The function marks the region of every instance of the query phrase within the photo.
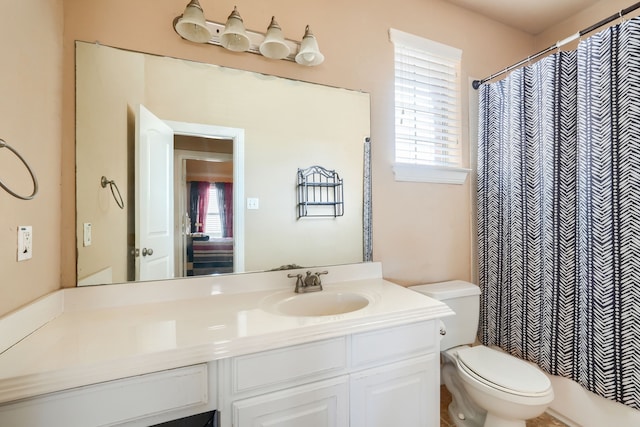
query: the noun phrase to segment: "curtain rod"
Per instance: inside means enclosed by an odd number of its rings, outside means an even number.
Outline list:
[[[507,73],[537,58],[563,46],[607,24],[632,12],[640,7],[640,2],[638,2],[629,7],[598,22],[542,50],[537,53],[522,60],[512,65],[481,80],[474,80],[472,84],[474,89],[478,89],[483,84],[499,76]]]

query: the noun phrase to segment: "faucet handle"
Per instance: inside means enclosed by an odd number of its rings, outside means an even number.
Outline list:
[[[296,278],[295,292],[298,293],[300,292],[300,289],[304,287],[303,278],[302,274],[287,274],[287,277],[292,278]]]
[[[315,272],[314,274],[317,278],[318,285],[319,284],[321,284],[321,280],[320,276],[328,274],[328,271],[324,270],[326,271]]]

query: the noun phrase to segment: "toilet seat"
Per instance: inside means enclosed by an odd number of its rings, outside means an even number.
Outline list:
[[[551,383],[547,376],[538,369],[523,360],[499,351],[483,346],[475,346],[461,349],[457,351],[458,367],[477,381],[502,392],[523,397],[542,397],[552,392]]]

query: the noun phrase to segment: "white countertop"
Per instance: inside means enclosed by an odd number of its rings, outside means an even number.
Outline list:
[[[58,291],[17,312],[0,319],[0,337],[3,331],[20,331],[20,335],[13,337],[13,342],[0,342],[0,349],[8,347],[0,356],[0,403],[80,386],[205,362],[238,355],[385,327],[431,319],[454,314],[445,304],[383,280],[378,262],[328,268],[330,274],[323,277],[325,291],[348,290],[365,296],[372,302],[363,309],[339,315],[311,317],[284,316],[270,313],[263,300],[277,292],[293,293],[293,280],[285,277],[292,271],[206,277],[194,279],[69,289]]]

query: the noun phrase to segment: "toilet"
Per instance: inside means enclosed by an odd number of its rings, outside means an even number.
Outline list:
[[[541,415],[553,401],[554,395],[550,380],[544,373],[532,364],[499,350],[480,345],[472,346],[476,339],[479,316],[479,303],[480,287],[463,281],[451,281],[431,284],[411,286],[412,290],[446,303],[457,315],[442,319],[441,353],[443,362],[440,376],[453,397],[448,409],[450,417],[457,427],[525,427],[525,420]]]

